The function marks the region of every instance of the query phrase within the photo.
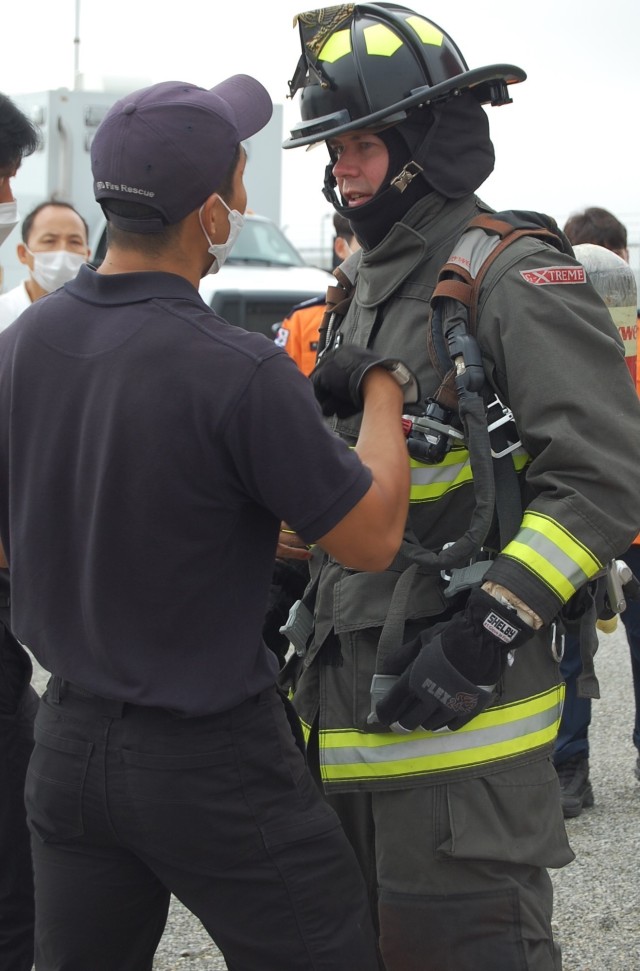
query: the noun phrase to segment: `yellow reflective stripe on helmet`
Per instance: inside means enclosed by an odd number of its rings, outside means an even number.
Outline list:
[[[443,33],[435,27],[435,25],[416,15],[406,18],[406,23],[411,26],[423,43],[441,47],[443,43]]]
[[[455,448],[446,454],[441,463],[429,465],[410,458],[411,474],[411,483],[410,502],[417,503],[437,500],[450,491],[472,481],[473,476],[469,461],[469,454],[466,448]],[[511,455],[516,471],[521,471],[531,459],[525,449],[516,449]]]
[[[318,59],[329,63],[333,63],[342,57],[350,53],[352,49],[351,44],[350,32],[347,28],[346,30],[337,31],[330,35],[326,43],[318,55]]]
[[[370,27],[363,28],[363,32],[367,54],[371,55],[386,56],[392,56],[399,48],[403,46],[404,42],[397,34],[384,24],[377,24]]]
[[[320,735],[322,777],[326,783],[406,777],[460,769],[503,760],[552,743],[556,736],[561,714],[564,687],[562,683],[539,695],[506,705],[488,709],[463,728],[454,732],[427,732],[422,730],[406,735],[367,733],[355,730],[321,730]]]
[[[529,512],[524,515],[520,529],[514,538],[502,551],[503,555],[519,562],[537,576],[565,602],[572,596],[575,591],[600,570],[603,566],[592,553],[563,527],[551,518],[539,513]]]

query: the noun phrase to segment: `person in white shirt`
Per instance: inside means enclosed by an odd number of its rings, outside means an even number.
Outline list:
[[[81,265],[87,261],[90,255],[88,243],[88,228],[85,220],[70,204],[57,201],[47,201],[39,205],[28,214],[22,225],[22,241],[17,248],[18,259],[29,269],[29,278],[5,294],[0,295],[0,331],[8,326],[32,303],[75,277]]]

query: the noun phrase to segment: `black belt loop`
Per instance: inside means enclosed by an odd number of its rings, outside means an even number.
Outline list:
[[[62,680],[59,676],[53,675],[50,679],[47,686],[47,695],[50,702],[57,705],[60,704],[60,695]]]

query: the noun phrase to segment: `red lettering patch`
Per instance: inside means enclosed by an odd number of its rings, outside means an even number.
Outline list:
[[[520,271],[522,277],[528,282],[537,286],[542,286],[554,284],[581,284],[585,283],[587,279],[584,267],[556,266],[554,267],[546,267],[524,271]]]

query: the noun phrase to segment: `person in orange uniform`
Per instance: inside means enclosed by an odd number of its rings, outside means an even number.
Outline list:
[[[309,375],[315,365],[318,345],[318,331],[326,308],[325,293],[293,307],[288,316],[283,321],[274,342],[285,349],[305,375]],[[333,218],[335,232],[334,251],[337,265],[359,250],[360,246],[347,219],[336,213]]]

